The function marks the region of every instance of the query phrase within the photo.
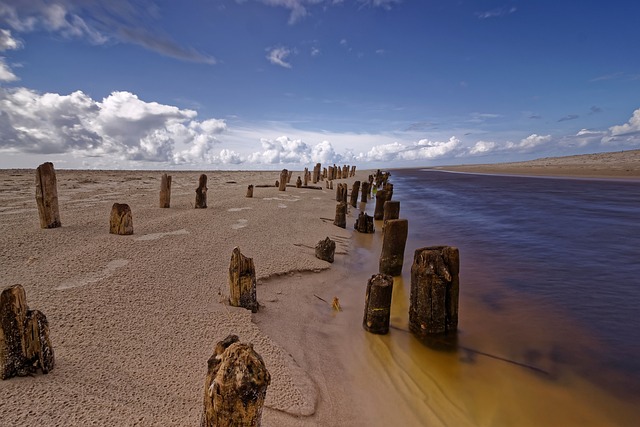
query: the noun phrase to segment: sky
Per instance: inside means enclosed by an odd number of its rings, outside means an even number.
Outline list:
[[[56,168],[233,170],[300,168],[318,163],[356,165],[363,169],[519,161],[542,157],[640,149],[640,1],[497,0],[137,0],[0,0],[0,168],[32,168],[51,160]]]

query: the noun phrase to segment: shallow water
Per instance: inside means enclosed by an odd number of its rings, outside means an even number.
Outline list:
[[[404,396],[404,401],[419,423],[428,419],[434,425],[634,425],[640,416],[640,317],[636,315],[640,300],[640,183],[608,180],[562,179],[479,175],[413,170],[392,171],[393,199],[401,202],[401,218],[409,219],[409,233],[402,276],[395,279],[390,334],[382,337],[365,334],[363,346],[367,347],[374,362],[386,367],[388,377],[383,384]],[[411,264],[415,248],[444,244],[460,248],[461,268],[460,322],[456,348],[445,351],[431,347],[415,339],[407,330]],[[379,231],[373,236],[356,234],[356,260],[369,259],[368,263],[359,263],[361,273],[377,268],[381,236]],[[373,202],[366,209],[373,211]]]

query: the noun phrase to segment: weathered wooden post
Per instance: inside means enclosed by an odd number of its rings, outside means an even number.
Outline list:
[[[262,357],[254,350],[252,345],[240,343],[237,335],[230,335],[217,344],[212,355],[208,360],[208,366],[204,389],[204,408],[201,420],[201,427],[230,427],[234,426],[251,427],[260,426],[265,397],[271,378]]]
[[[360,187],[360,181],[355,181],[353,184],[350,199],[350,205],[355,208],[357,207],[358,195]]]
[[[254,313],[258,311],[259,306],[256,295],[256,280],[255,269],[253,259],[242,255],[239,248],[235,247],[232,252],[229,270],[229,279],[230,295],[229,299],[230,305],[238,307],[243,307],[250,310]]]
[[[375,196],[376,200],[374,212],[374,220],[383,220],[384,216],[384,204],[387,199],[387,192],[384,190],[378,190]]]
[[[388,220],[385,224],[383,235],[383,242],[380,260],[379,261],[379,272],[393,276],[397,276],[401,275],[403,266],[404,254],[408,232],[408,220],[404,219]]]
[[[394,201],[388,200],[384,203],[383,222],[383,228],[385,223],[389,220],[398,219],[400,210],[400,201]]]
[[[317,163],[314,168],[313,171],[313,180],[312,180],[314,184],[318,182],[320,180],[321,170],[321,163]]]
[[[128,204],[124,204],[114,203],[110,215],[110,234],[129,235],[133,234],[133,227],[131,210]]]
[[[342,179],[342,171],[341,167],[338,166],[336,169],[336,179]]]
[[[329,182],[329,189],[333,190],[333,180],[332,180],[330,181]]]
[[[207,208],[207,177],[205,174],[201,174],[199,178],[199,185],[195,192],[196,192],[195,207],[196,209]]]
[[[287,182],[288,183],[290,183],[292,177],[293,171],[288,171]]]
[[[342,228],[346,228],[346,215],[347,207],[346,203],[342,202],[338,202],[336,206],[336,212],[335,216],[334,225],[335,225]]]
[[[385,182],[385,185],[384,183],[383,188],[387,195],[387,200],[391,200],[393,195],[393,184],[391,183]]]
[[[159,200],[159,208],[170,208],[171,184],[172,177],[164,173],[161,177],[161,182]]]
[[[57,180],[53,164],[49,161],[40,165],[36,170],[36,199],[39,215],[40,224],[41,228],[56,228],[61,226],[59,211],[57,191]]]
[[[281,172],[280,176],[279,185],[279,191],[286,191],[286,187],[288,176],[288,171],[287,169],[283,169]]]
[[[366,181],[363,181],[361,185],[361,202],[366,203],[367,203],[369,193],[370,189],[370,183]]]
[[[342,200],[342,184],[340,183],[338,183],[336,187],[336,201],[338,201],[338,202]]]
[[[342,176],[344,179],[348,178],[349,168],[349,166],[344,164],[342,172]]]
[[[436,246],[416,249],[411,270],[411,284],[409,318],[409,328],[417,336],[424,339],[433,334],[453,334],[457,331],[458,317],[459,279],[459,252],[456,247],[442,246]]]
[[[49,335],[49,326],[45,315],[37,310],[29,310],[26,301],[26,295],[24,289],[21,285],[14,285],[4,289],[0,295],[0,378],[4,380],[16,376],[33,375],[39,368],[45,375],[54,368],[55,361],[54,354]]]
[[[251,198],[253,197],[253,193],[254,185],[250,184],[249,186],[248,184],[246,196],[247,198]]]
[[[374,223],[374,219],[363,211],[361,211],[355,223],[354,227],[358,232],[363,233],[368,233],[370,234],[375,232]]]
[[[356,167],[354,164],[351,168],[351,176],[354,177],[356,173]]]
[[[374,274],[368,281],[366,290],[364,315],[363,320],[363,328],[369,332],[377,334],[387,334],[389,330],[390,318],[390,311],[392,298],[393,284],[393,277],[385,274]]]
[[[334,262],[334,258],[336,246],[336,242],[327,237],[323,240],[319,241],[315,248],[315,256],[320,259],[332,263]]]
[[[329,179],[328,174],[328,169],[327,167],[323,167],[322,174],[323,179]]]
[[[301,188],[302,184],[302,181],[300,176],[298,176],[296,182],[296,188]]]
[[[307,186],[308,184],[308,168],[305,168],[304,171],[304,186]]]

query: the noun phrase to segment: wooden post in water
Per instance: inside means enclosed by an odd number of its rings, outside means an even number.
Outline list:
[[[361,211],[355,223],[354,227],[358,232],[363,233],[368,233],[370,234],[375,232],[374,221],[373,217],[369,216],[365,212]]]
[[[347,207],[346,203],[342,202],[338,202],[336,206],[336,212],[335,216],[334,225],[335,225],[342,228],[346,228],[346,215]]]
[[[384,203],[383,222],[383,228],[385,223],[389,220],[398,219],[400,210],[400,201],[394,201],[388,200]]]
[[[29,310],[26,301],[26,295],[24,289],[21,285],[14,285],[4,289],[0,295],[0,379],[4,380],[16,376],[33,375],[39,368],[45,375],[54,368],[55,361],[54,354],[49,335],[49,326],[45,315],[37,310]]]
[[[161,182],[159,200],[159,208],[170,208],[171,187],[171,183],[172,177],[164,173],[161,177]]]
[[[380,260],[379,261],[379,272],[393,276],[397,276],[401,275],[403,266],[404,254],[408,232],[408,220],[404,219],[389,220],[385,224],[383,234],[383,242]]]
[[[378,190],[375,197],[376,201],[374,212],[374,220],[383,220],[384,216],[384,204],[387,199],[387,192],[384,190]]]
[[[246,196],[247,198],[251,198],[253,197],[253,193],[254,185],[250,184],[249,186],[248,184]]]
[[[49,161],[40,165],[36,170],[36,200],[38,208],[40,224],[41,228],[56,228],[61,226],[59,211],[57,191],[57,180],[53,164]]]
[[[258,311],[259,306],[256,295],[256,280],[255,269],[253,259],[242,255],[239,248],[235,247],[232,252],[229,270],[229,279],[230,295],[229,299],[230,305],[238,307],[243,307],[250,310],[254,313]]]
[[[218,342],[212,355],[208,360],[207,373],[204,388],[204,407],[200,427],[229,427],[233,426],[252,427],[260,426],[265,397],[271,378],[269,373],[261,356],[254,350],[252,345],[240,343],[237,335],[230,335],[222,341]]]
[[[114,203],[111,210],[110,217],[110,234],[127,235],[133,235],[133,230],[132,215],[131,210],[128,204],[124,204]]]
[[[207,208],[207,177],[205,174],[201,174],[199,178],[199,185],[195,192],[196,192],[195,207],[196,209],[200,209]]]
[[[367,203],[369,192],[370,187],[370,183],[366,181],[363,181],[361,185],[361,202],[366,203]]]
[[[458,322],[459,274],[459,252],[457,248],[446,246],[436,246],[416,249],[411,270],[411,284],[409,318],[409,328],[417,336],[423,339],[435,334],[455,334]]]
[[[355,208],[357,207],[358,195],[360,187],[360,181],[355,181],[353,184],[350,199],[350,205]]]
[[[315,257],[333,264],[334,258],[336,246],[336,242],[327,237],[323,240],[319,241],[315,248]]]
[[[366,289],[364,314],[363,321],[363,328],[369,332],[376,334],[387,334],[389,330],[391,300],[392,302],[393,277],[385,274],[374,274],[368,281]]]
[[[279,191],[286,191],[286,187],[288,176],[288,171],[287,169],[283,169],[281,172],[280,176],[279,185]]]
[[[387,200],[391,200],[393,195],[393,184],[388,182],[383,185],[383,188],[387,195]]]

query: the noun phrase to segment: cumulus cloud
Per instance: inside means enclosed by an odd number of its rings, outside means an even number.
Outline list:
[[[397,141],[392,143],[378,145],[371,148],[368,152],[359,154],[356,159],[360,161],[372,161],[389,162],[397,160],[411,161],[418,160],[429,160],[449,156],[453,156],[458,153],[461,143],[457,138],[453,137],[446,141],[433,141],[426,139],[420,140],[411,144],[405,144]]]
[[[0,29],[0,51],[20,49],[22,47],[22,43],[18,40],[13,37],[10,30]]]
[[[277,47],[273,48],[267,48],[268,53],[266,57],[270,63],[286,68],[291,68],[291,64],[285,61],[287,57],[291,54],[291,50],[285,47]]]
[[[487,141],[478,141],[467,151],[471,155],[478,155],[490,153],[496,149],[497,145],[495,142]]]
[[[4,57],[0,57],[0,82],[9,82],[18,80],[18,78],[12,71],[10,67],[6,64],[5,59]]]
[[[114,92],[99,102],[80,91],[65,95],[50,93],[41,94],[26,88],[0,89],[0,150],[39,154],[53,154],[68,153],[82,156],[111,157],[126,160],[177,163],[204,162],[217,158],[212,154],[219,135],[227,129],[224,120],[211,119],[202,121],[196,121],[197,112],[154,102],[145,102],[130,92]],[[220,157],[230,161],[234,159],[233,153],[227,152]]]
[[[336,153],[335,149],[329,141],[323,141],[315,145],[311,145],[306,143],[300,139],[292,139],[287,136],[281,136],[275,139],[261,138],[261,143],[262,151],[252,153],[247,158],[248,162],[256,164],[296,164],[337,163],[343,161],[343,157]]]
[[[626,124],[620,125],[610,127],[609,130],[612,136],[622,136],[636,134],[640,133],[640,108],[635,110],[632,116]]]

